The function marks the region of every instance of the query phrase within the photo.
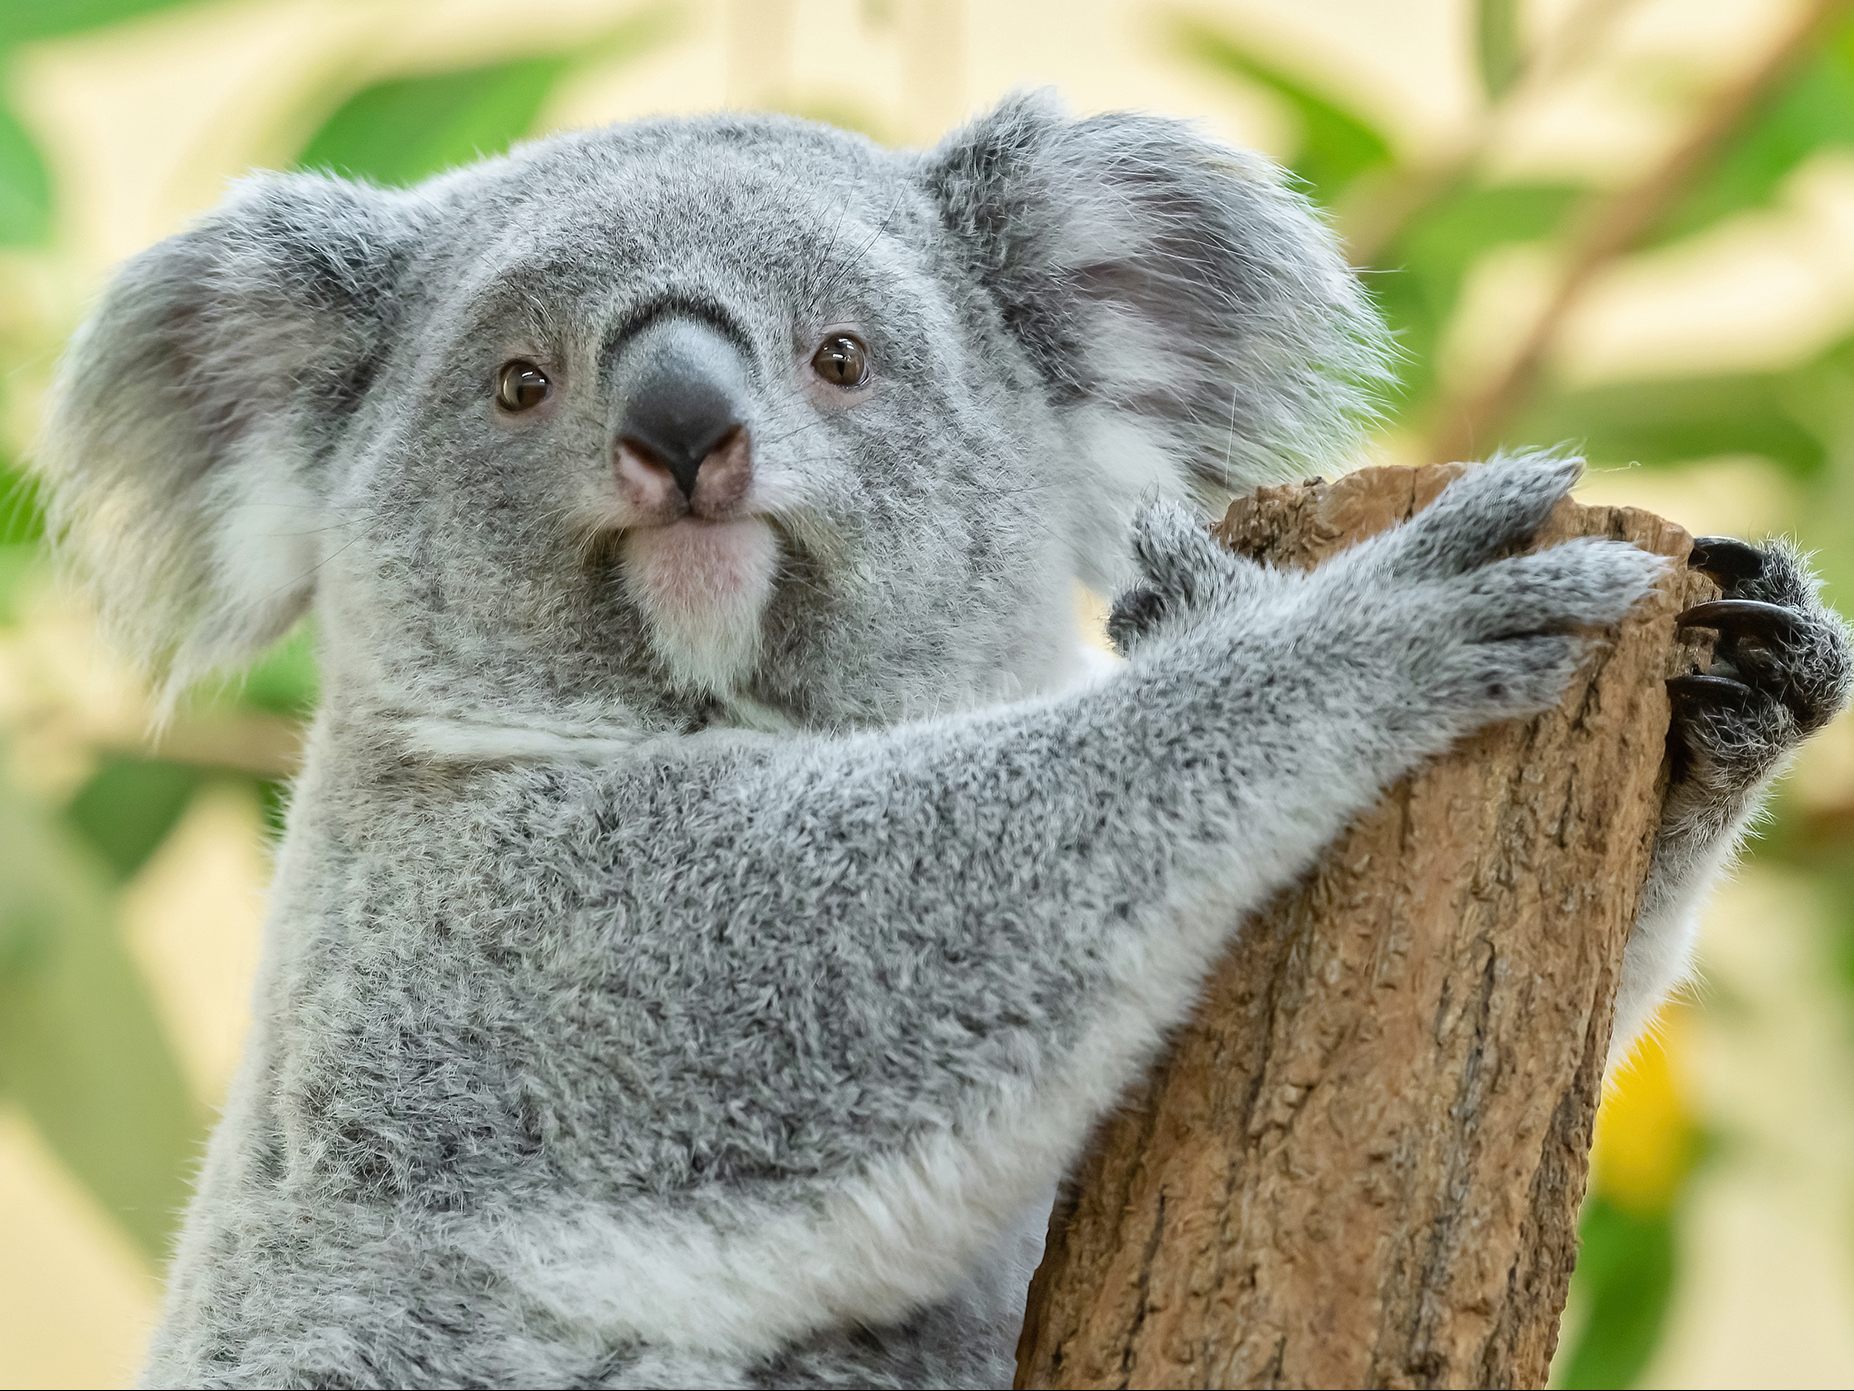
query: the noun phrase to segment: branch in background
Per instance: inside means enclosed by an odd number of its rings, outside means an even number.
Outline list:
[[[1515,112],[1549,80],[1581,65],[1637,0],[1586,0],[1548,40],[1528,51],[1510,85],[1459,142],[1411,172],[1392,180],[1365,179],[1340,210],[1338,221],[1345,230],[1346,249],[1353,265],[1369,268],[1392,247],[1421,214],[1475,176]]]
[[[1689,131],[1638,179],[1601,202],[1576,239],[1552,295],[1511,358],[1491,380],[1437,409],[1436,430],[1426,457],[1435,461],[1468,458],[1489,446],[1535,389],[1571,313],[1587,289],[1611,264],[1650,236],[1730,139],[1778,85],[1794,71],[1832,25],[1849,15],[1850,0],[1813,0],[1746,74],[1720,91]]]
[[[272,780],[292,777],[301,765],[304,723],[286,716],[250,711],[177,719],[156,734],[139,727],[73,726],[62,710],[46,709],[28,713],[13,726],[25,741],[60,740],[95,753],[171,763],[210,773],[227,773]]]
[[[178,720],[150,739],[119,749],[137,755],[207,770],[237,773],[275,780],[293,776],[301,764],[304,728],[301,722],[282,716],[257,713],[240,713],[190,721]]]

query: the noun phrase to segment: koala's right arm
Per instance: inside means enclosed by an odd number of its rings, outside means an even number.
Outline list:
[[[1483,723],[1548,707],[1579,660],[1582,627],[1615,622],[1648,588],[1661,562],[1617,542],[1579,541],[1515,560],[1494,557],[1532,532],[1575,476],[1574,464],[1530,457],[1482,467],[1414,521],[1303,576],[1268,571],[1226,554],[1180,509],[1150,510],[1136,539],[1145,578],[1117,611],[1114,632],[1133,660],[1099,686],[992,711],[839,738],[729,742],[614,768],[515,770],[503,774],[495,824],[516,827],[526,893],[577,905],[568,938],[526,958],[544,963],[530,988],[573,999],[553,1048],[605,1066],[615,1105],[613,1171],[636,1163],[636,1197],[616,1207],[524,1215],[500,1266],[564,1320],[592,1319],[653,1343],[765,1350],[822,1325],[888,1321],[955,1288],[1027,1204],[1046,1192],[1166,1030],[1188,1012],[1201,977],[1240,918],[1298,873],[1389,781]]]

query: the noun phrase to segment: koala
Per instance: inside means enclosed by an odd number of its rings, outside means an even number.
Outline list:
[[[1210,498],[1344,462],[1385,373],[1385,334],[1319,218],[1276,169],[1170,120],[1125,113],[1073,119],[1047,96],[1016,96],[924,153],[769,115],[660,120],[547,139],[403,191],[304,173],[251,178],[200,223],[128,262],[68,351],[42,450],[64,552],[114,633],[175,692],[203,673],[235,667],[312,612],[325,684],[278,853],[250,1040],[188,1211],[144,1379],[156,1386],[1008,1386],[1025,1281],[1057,1186],[1091,1130],[1183,1016],[1226,941],[1391,782],[1483,725],[1552,706],[1590,644],[1648,592],[1665,562],[1623,543],[1588,539],[1517,555],[1578,474],[1575,461],[1529,452],[1473,468],[1421,515],[1301,575],[1261,568],[1214,545],[1201,519]],[[1676,682],[1682,762],[1620,1010],[1629,1035],[1686,969],[1693,909],[1787,752],[1848,698],[1849,643],[1795,552],[1714,539],[1695,552],[1729,594],[1684,616],[1723,633],[1720,663]],[[1124,663],[1085,661],[1076,582],[1122,593],[1110,626]]]

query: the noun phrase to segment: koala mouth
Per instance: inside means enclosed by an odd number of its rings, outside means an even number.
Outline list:
[[[664,524],[627,529],[617,541],[625,592],[644,618],[652,651],[680,685],[720,696],[738,689],[751,677],[760,653],[764,617],[772,596],[780,558],[779,536],[768,520],[752,516],[716,521],[687,516]]]

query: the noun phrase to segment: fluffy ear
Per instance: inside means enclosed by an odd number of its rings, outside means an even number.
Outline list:
[[[926,158],[925,179],[971,271],[1040,370],[1052,400],[1074,427],[1073,442],[1093,476],[1098,516],[1121,529],[1140,492],[1191,490],[1206,498],[1297,475],[1331,462],[1351,446],[1385,372],[1386,340],[1378,319],[1319,216],[1267,160],[1219,145],[1180,122],[1124,112],[1073,120],[1046,94],[1016,96],[954,135]]]
[[[241,183],[214,214],[126,263],[69,347],[53,391],[38,462],[51,483],[52,519],[68,564],[96,595],[108,630],[176,689],[205,670],[247,660],[296,621],[308,603],[324,537],[331,454],[380,360],[401,309],[400,284],[424,215],[417,195],[388,192],[319,176],[266,174]]]

